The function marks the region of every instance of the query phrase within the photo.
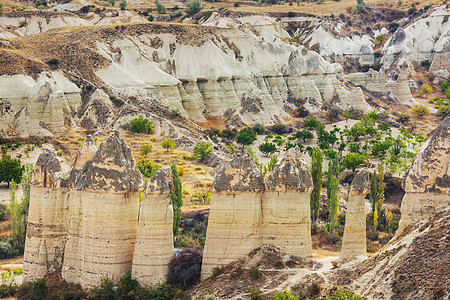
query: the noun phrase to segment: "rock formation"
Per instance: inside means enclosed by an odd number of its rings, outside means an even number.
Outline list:
[[[264,182],[262,176],[252,159],[248,156],[240,156],[233,158],[217,177],[212,187],[212,196],[202,268],[202,276],[206,277],[212,269],[229,263],[245,256],[254,249],[264,244],[271,244],[282,249],[289,254],[297,256],[307,262],[312,261],[312,247],[311,249],[309,194],[312,188],[312,179],[304,162],[299,157],[298,148],[288,150],[285,156],[276,166]]]
[[[412,165],[407,173],[403,183],[403,188],[406,193],[403,198],[401,209],[401,218],[397,235],[401,233],[406,227],[430,216],[440,209],[450,205],[450,170],[449,166],[450,154],[450,117],[446,117],[435,130],[431,136],[418,151]]]
[[[295,147],[286,152],[285,156],[277,163],[273,171],[265,178],[265,189],[262,199],[262,220],[260,236],[262,244],[272,244],[280,248],[281,251],[301,258],[306,262],[312,261],[311,227],[310,204],[310,193],[312,189],[312,179],[305,162],[299,158],[302,154],[297,147]]]
[[[172,181],[172,171],[170,167],[166,166],[159,169],[148,182],[140,208],[137,229],[137,235],[133,259],[132,270],[132,275],[143,285],[152,285],[165,278],[168,273],[168,265],[173,255],[173,211],[171,199]]]
[[[63,278],[70,282],[79,283],[83,286],[94,286],[101,283],[101,278],[107,276],[116,282],[126,271],[131,271],[134,246],[136,239],[136,228],[139,205],[139,193],[143,186],[144,180],[131,155],[131,150],[126,144],[122,136],[117,132],[112,132],[102,144],[91,160],[88,160],[81,171],[75,184],[76,189],[71,196],[69,207],[69,222],[66,247],[62,272]]]
[[[365,201],[365,196],[369,193],[370,183],[370,173],[364,169],[358,172],[352,182],[350,187],[348,203],[346,213],[345,226],[340,256],[340,261],[345,263],[346,262],[366,258],[366,224]]]
[[[23,260],[25,280],[33,280],[37,278],[41,278],[48,274],[61,269],[64,255],[65,241],[67,234],[67,230],[65,221],[68,207],[68,190],[61,187],[59,183],[62,176],[61,166],[54,152],[44,150],[39,157],[32,174],[30,195],[31,193],[24,258]]]
[[[211,270],[216,267],[227,264],[244,256],[260,245],[258,234],[261,220],[261,198],[264,187],[263,178],[252,159],[248,155],[244,156],[238,156],[232,159],[221,173],[217,177],[212,187],[212,198],[202,265],[202,272],[203,276],[210,274]]]

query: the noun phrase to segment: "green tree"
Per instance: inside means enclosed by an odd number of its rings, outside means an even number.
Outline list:
[[[182,213],[181,212],[181,208],[183,204],[182,185],[178,172],[177,167],[175,164],[171,166],[173,179],[173,187],[171,195],[174,216],[173,227],[173,233],[175,238],[178,239],[179,231],[179,227]]]
[[[251,145],[256,139],[256,133],[249,127],[245,127],[247,128],[242,129],[237,136],[237,142],[242,145],[243,145],[243,147],[247,145]]]
[[[167,12],[167,11],[166,7],[157,0],[155,2],[157,11],[158,13],[163,14]]]
[[[425,116],[430,114],[430,112],[427,106],[423,105],[418,105],[412,108],[412,113],[421,117]]]
[[[304,125],[305,127],[309,127],[310,129],[315,128],[317,128],[321,122],[316,119],[318,118],[314,117],[312,117],[308,118],[308,119],[304,121]]]
[[[21,164],[19,159],[11,159],[11,156],[7,155],[3,155],[1,160],[0,161],[0,182],[6,182],[9,188],[9,186],[12,181],[16,182],[20,182],[24,168]]]
[[[121,10],[125,10],[127,5],[127,1],[124,0],[120,2],[119,5],[121,9]]]
[[[166,137],[166,138],[158,144],[162,146],[162,147],[166,149],[166,151],[174,150],[176,146],[176,145],[172,138],[170,138]]]
[[[260,151],[267,156],[268,156],[276,152],[277,149],[275,144],[266,142],[261,144],[258,147],[259,151]]]
[[[108,0],[108,2],[112,5],[110,6],[115,6],[115,4],[116,0]]]
[[[372,205],[373,225],[376,230],[378,223],[378,218],[380,214],[382,205],[383,205],[385,198],[385,189],[386,185],[384,182],[384,177],[385,171],[382,163],[380,163],[376,171],[371,175],[370,179],[370,183],[369,200]]]
[[[33,169],[34,168],[33,164],[26,163],[24,166],[24,169],[21,180],[22,193],[21,204],[24,217],[25,230],[26,230],[28,213],[29,212],[30,198],[31,191],[30,186]]]
[[[366,11],[364,0],[356,0],[357,2],[356,11],[360,13],[362,13]]]
[[[154,163],[154,161],[148,158],[147,158],[140,156],[137,160],[137,166],[140,171],[145,178],[150,179],[154,174],[160,167],[158,164]]]
[[[19,202],[16,196],[17,184],[12,180],[10,191],[10,203],[11,225],[11,231],[12,243],[15,249],[17,249],[22,254],[24,249],[25,243],[25,220],[22,206]]]
[[[209,142],[198,142],[195,147],[194,145],[193,153],[193,157],[202,161],[210,155],[214,150],[214,149]]]
[[[298,131],[295,133],[295,137],[298,139],[300,139],[304,142],[306,142],[306,140],[310,140],[314,138],[314,134],[311,132],[307,130],[301,130],[303,131]]]
[[[152,148],[150,144],[143,144],[142,146],[141,144],[140,150],[140,154],[145,156],[146,155],[151,152]]]
[[[363,164],[365,160],[365,156],[361,154],[352,152],[349,152],[344,158],[343,163],[344,167],[352,170],[353,172],[354,173],[356,169],[359,165]]]
[[[311,154],[311,158],[312,160],[310,170],[313,182],[313,190],[311,194],[310,202],[311,210],[311,217],[313,222],[316,221],[319,213],[320,203],[320,197],[323,178],[322,166],[323,160],[323,155],[321,150],[317,147],[312,149]]]
[[[186,5],[185,12],[189,15],[194,15],[200,12],[204,7],[200,0],[193,0],[191,1],[186,3]]]
[[[150,134],[154,132],[154,129],[155,125],[148,120],[141,117],[137,118],[136,118],[131,121],[130,122],[130,130],[134,132],[141,133],[146,133]]]
[[[332,175],[329,182],[327,182],[327,188],[330,187],[330,196],[328,200],[329,220],[331,225],[331,233],[333,238],[337,237],[336,236],[337,227],[339,223],[339,202],[338,183],[338,179],[336,175]]]

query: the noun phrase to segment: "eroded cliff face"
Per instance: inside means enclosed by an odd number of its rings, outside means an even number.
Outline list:
[[[345,226],[340,255],[340,262],[347,262],[355,260],[361,260],[366,258],[366,223],[365,200],[366,195],[369,193],[370,185],[369,179],[371,174],[366,170],[360,170],[355,176],[350,187],[348,204],[346,212]]]
[[[139,281],[141,285],[153,285],[161,281],[165,281],[168,271],[168,266],[174,252],[173,241],[173,211],[171,198],[172,184],[172,171],[170,167],[166,166],[159,169],[148,182],[146,188],[139,210],[139,218],[137,226],[137,232],[136,243],[133,256],[132,273],[133,277]]]
[[[425,143],[417,153],[412,165],[406,175],[403,188],[406,193],[402,201],[401,212],[402,215],[397,233],[398,235],[408,226],[420,220],[427,218],[441,208],[450,206],[450,170],[449,166],[450,150],[450,117],[446,117],[435,130],[431,137]]]
[[[30,195],[31,193],[24,257],[23,261],[24,265],[24,274],[25,280],[31,281],[37,278],[41,278],[48,274],[52,273],[61,269],[63,262],[66,238],[67,236],[67,222],[66,221],[69,202],[68,200],[69,190],[60,186],[60,180],[63,176],[61,166],[54,152],[46,150],[39,157],[32,174]]]
[[[288,254],[297,256],[308,264],[312,259],[310,206],[309,193],[312,188],[312,180],[306,165],[299,157],[299,148],[291,148],[264,181],[255,164],[249,156],[241,156],[233,158],[218,176],[212,187],[213,191],[202,267],[202,276],[207,277],[213,268],[222,266],[246,256],[254,249],[264,244],[271,244],[281,248]]]

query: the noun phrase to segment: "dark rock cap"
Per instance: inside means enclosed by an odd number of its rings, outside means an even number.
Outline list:
[[[313,186],[312,182],[312,178],[305,162],[300,157],[301,153],[298,147],[295,147],[288,150],[285,155],[276,165],[273,171],[269,173],[265,181],[266,190],[285,192],[291,191],[296,192],[307,192],[311,191]]]
[[[448,115],[438,126],[430,137],[418,151],[410,168],[407,173],[403,182],[403,187],[406,192],[419,192],[446,193],[450,193],[450,169],[449,165],[450,157],[450,118]]]
[[[264,186],[262,176],[256,165],[250,157],[249,155],[242,156],[238,155],[228,162],[223,171],[219,173],[212,186],[213,190],[219,192],[258,192],[263,191]]]
[[[363,170],[358,171],[355,176],[350,186],[350,194],[353,195],[365,195],[369,193],[370,185],[370,173],[365,169],[361,169]]]
[[[95,141],[91,135],[88,135],[85,140],[81,147],[80,147],[72,165],[72,168],[70,172],[69,178],[61,180],[61,186],[73,187],[79,178],[81,172],[83,167],[87,161],[91,160],[95,154],[97,152],[98,148]]]
[[[147,183],[146,188],[146,194],[170,194],[172,190],[172,171],[171,167],[167,166],[165,166],[156,171],[155,173]]]
[[[135,192],[143,189],[144,183],[144,179],[137,167],[134,159],[131,154],[131,150],[119,132],[115,131],[110,133],[104,142],[100,146],[91,160],[88,160],[83,167],[75,184],[75,188],[90,191],[102,193],[118,193]]]
[[[36,187],[40,187],[53,188],[58,187],[58,184],[62,176],[62,171],[60,163],[57,158],[54,152],[49,150],[45,149],[39,156],[33,171],[31,181],[31,185]]]

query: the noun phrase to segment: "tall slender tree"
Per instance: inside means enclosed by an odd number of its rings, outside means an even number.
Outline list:
[[[329,183],[330,187],[330,196],[328,200],[329,220],[331,225],[331,233],[333,238],[337,237],[336,236],[337,228],[339,222],[338,217],[339,219],[339,202],[338,183],[338,179],[336,175],[332,175]]]
[[[319,213],[320,203],[320,199],[323,176],[322,166],[323,162],[323,152],[317,147],[312,149],[311,154],[311,158],[312,160],[310,170],[313,182],[313,190],[311,194],[310,203],[311,211],[311,215],[312,223],[316,221]]]
[[[175,239],[178,239],[179,231],[179,227],[181,219],[181,206],[183,205],[182,186],[181,180],[180,180],[176,164],[171,165],[173,180],[173,189],[171,195],[172,204],[173,208],[174,215],[173,226],[173,232]]]

